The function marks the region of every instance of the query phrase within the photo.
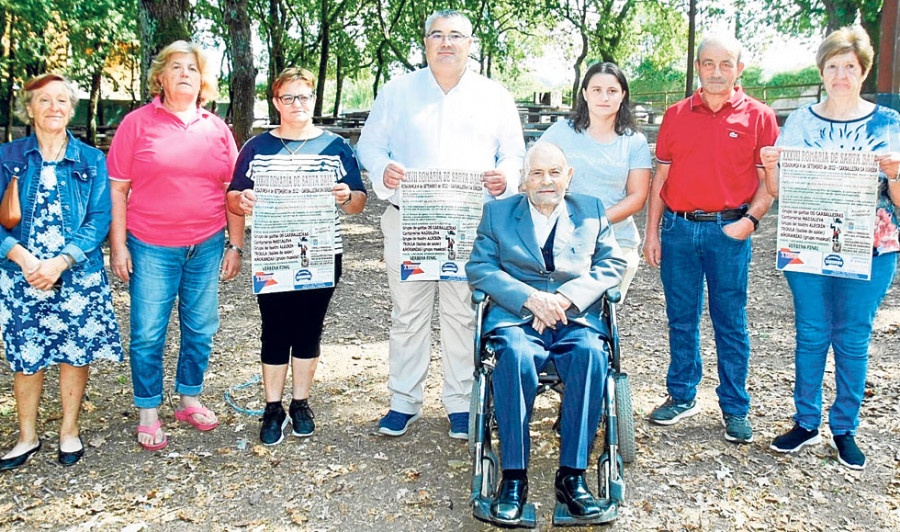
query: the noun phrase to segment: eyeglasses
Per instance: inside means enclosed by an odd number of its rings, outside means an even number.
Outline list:
[[[306,104],[312,102],[315,98],[315,94],[309,93],[311,94],[302,94],[296,95],[286,94],[278,97],[280,102],[285,105],[292,105],[295,101],[299,101],[302,104]]]
[[[458,44],[464,40],[470,37],[457,32],[452,32],[448,34],[444,34],[439,31],[434,31],[426,36],[426,38],[436,43],[441,43],[446,38],[450,43],[455,45]]]

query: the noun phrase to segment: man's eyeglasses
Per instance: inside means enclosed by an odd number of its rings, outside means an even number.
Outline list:
[[[286,94],[278,97],[280,102],[285,105],[292,105],[295,101],[299,101],[302,104],[306,104],[312,102],[315,98],[315,94],[309,93],[311,94],[304,94],[296,95]]]
[[[448,34],[445,34],[439,31],[434,31],[426,36],[426,38],[434,42],[439,43],[443,42],[444,39],[446,39],[452,44],[458,44],[464,40],[470,37],[457,32],[452,32]]]

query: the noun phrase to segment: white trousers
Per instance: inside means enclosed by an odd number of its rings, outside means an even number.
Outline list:
[[[381,226],[384,237],[384,253],[393,308],[389,344],[389,372],[388,387],[392,394],[391,409],[406,414],[414,414],[422,408],[425,381],[429,367],[431,351],[431,328],[435,291],[439,292],[439,315],[443,375],[444,379],[442,401],[447,413],[468,412],[474,368],[473,354],[474,334],[474,308],[471,302],[472,291],[465,281],[400,281],[400,211],[389,205],[381,218]]]
[[[634,278],[638,269],[641,259],[638,248],[634,247],[621,247],[621,250],[627,263],[627,266],[622,279],[619,285],[619,289],[622,297],[620,301],[624,302],[628,289]]]

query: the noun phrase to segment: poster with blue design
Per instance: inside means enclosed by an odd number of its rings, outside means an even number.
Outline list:
[[[471,253],[482,212],[483,198],[482,172],[463,170],[431,169],[407,169],[400,190],[401,250],[400,277],[403,282],[423,280],[459,281],[466,282],[465,265]]]
[[[780,156],[778,232],[776,250],[776,268],[783,270],[865,280],[870,278],[876,217],[879,167],[873,152],[784,148]]]
[[[259,294],[329,287],[334,286],[334,249],[336,208],[332,191],[334,184],[334,175],[322,172],[266,172],[256,175],[254,188],[257,198],[253,213],[252,264],[254,294]]]

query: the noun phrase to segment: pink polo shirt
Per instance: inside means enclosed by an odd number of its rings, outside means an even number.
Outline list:
[[[192,123],[186,124],[164,107],[157,96],[153,101],[128,114],[117,128],[109,150],[107,161],[110,180],[131,182],[127,208],[127,230],[135,237],[148,244],[173,247],[193,245],[204,241],[226,226],[225,189],[230,180],[238,151],[231,131],[219,117],[201,107]]]

